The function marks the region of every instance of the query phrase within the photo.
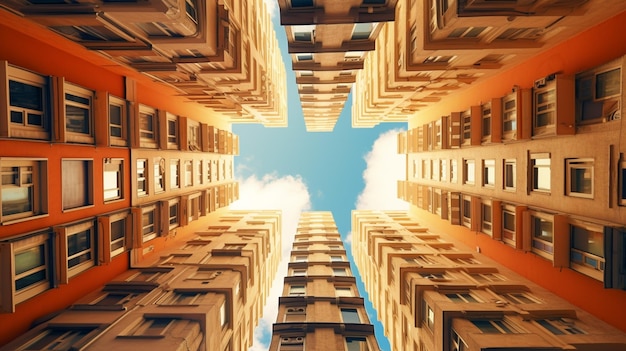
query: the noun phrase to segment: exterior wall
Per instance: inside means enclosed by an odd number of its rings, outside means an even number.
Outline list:
[[[45,26],[81,46],[98,53],[124,67],[130,67],[149,80],[157,81],[233,123],[261,123],[269,127],[283,127],[287,125],[286,108],[286,88],[285,73],[270,18],[263,1],[241,3],[236,1],[185,1],[167,2],[156,0],[135,4],[126,4],[103,2],[82,3],[78,5],[48,7],[44,5],[19,1],[7,3],[3,7],[35,23]]]
[[[217,218],[214,212],[238,198],[238,186],[229,171],[217,181],[193,187],[194,193],[200,192],[205,196],[207,204],[197,220],[182,222],[175,231],[166,231],[144,244],[140,239],[142,218],[136,210],[144,204],[189,196],[191,187],[182,191],[148,195],[138,200],[136,162],[138,156],[153,158],[159,154],[172,158],[220,161],[232,168],[233,155],[238,154],[238,138],[231,133],[227,120],[198,104],[191,104],[170,86],[153,83],[152,79],[59,36],[38,24],[0,9],[0,55],[2,76],[1,99],[4,109],[0,114],[0,164],[7,173],[17,161],[37,162],[37,208],[33,216],[11,219],[8,201],[3,207],[2,224],[0,228],[0,257],[2,261],[0,297],[3,311],[0,321],[5,327],[0,335],[0,344],[4,344],[27,329],[37,319],[65,307],[124,272],[131,265],[171,245],[176,245]],[[9,78],[14,71],[36,75],[44,82],[44,108],[46,116],[46,136],[34,139],[15,126],[9,114]],[[168,113],[176,117],[181,127],[175,148],[164,152],[165,143],[153,150],[142,147],[137,116],[139,105],[152,107],[164,116]],[[90,141],[73,141],[66,128],[63,87],[70,82],[91,92]],[[78,208],[64,209],[63,199],[69,190],[80,190],[78,182],[75,189],[63,177],[63,161],[69,159],[88,161],[83,178],[87,185],[87,202]],[[14,255],[34,250],[42,255],[42,270],[32,270],[33,274],[45,274],[35,289],[21,292],[15,287],[16,271]],[[66,239],[86,221],[91,223],[89,243],[81,242],[77,245],[89,245],[88,260],[92,265],[73,274],[66,267],[72,248]],[[108,102],[118,97],[126,113],[120,123],[123,134],[120,139],[109,136]],[[117,188],[122,194],[117,198],[105,201],[105,171],[111,162],[122,162]],[[188,145],[187,125],[204,126],[204,136],[199,136],[208,148],[193,152]],[[110,223],[114,220],[124,220],[122,249],[112,253]],[[215,149],[208,150],[209,128],[222,131],[215,141]],[[213,205],[209,206],[208,193],[216,188],[223,194]],[[13,177],[8,174],[2,178],[7,182]],[[164,129],[158,136],[166,137]]]
[[[316,132],[325,132],[332,131],[348,97],[358,71],[364,68],[365,52],[374,50],[377,36],[385,21],[393,21],[396,1],[387,1],[381,4],[356,1],[318,1],[298,4],[282,0],[278,2],[281,10],[281,22],[285,27],[288,40],[288,50],[292,58],[292,68],[296,73],[296,78],[307,131]]]
[[[354,350],[378,350],[373,328],[368,319],[363,303],[363,299],[359,297],[355,280],[351,273],[345,250],[331,213],[327,212],[308,212],[301,215],[290,258],[288,275],[285,277],[283,293],[279,300],[279,309],[269,350]]]
[[[41,334],[48,343],[55,339],[51,330],[66,332],[73,337],[64,338],[61,345],[67,348],[74,347],[86,350],[103,350],[113,348],[121,350],[181,349],[192,350],[246,350],[251,346],[254,327],[257,323],[279,261],[281,214],[277,211],[229,211],[177,244],[108,281],[103,287],[81,297],[68,308],[40,323],[31,330],[6,345],[2,350],[13,350],[27,345],[44,348]]]
[[[353,127],[372,127],[382,122],[412,121],[416,118],[422,121],[425,112],[427,116],[441,106],[467,92],[489,90],[509,80],[493,77],[523,63],[530,58],[624,11],[624,4],[617,1],[598,3],[591,1],[569,3],[565,9],[558,1],[533,2],[534,9],[523,16],[515,15],[526,3],[512,1],[494,6],[482,1],[470,4],[454,1],[431,2],[399,1],[396,7],[395,22],[385,24],[378,37],[375,51],[368,55],[364,69],[357,74],[352,112]],[[564,55],[562,59],[541,60],[519,72],[531,72],[540,67],[566,60]],[[604,37],[593,45],[613,43]],[[511,85],[500,88],[500,95],[511,89]],[[560,71],[556,70],[543,72],[542,76]],[[471,11],[465,11],[464,7],[477,6]],[[581,56],[588,56],[595,51],[587,51]],[[518,78],[531,79],[526,74]],[[615,36],[620,31],[609,33]],[[425,119],[433,119],[437,114]]]
[[[611,98],[599,101],[605,108],[592,118],[581,117],[586,103],[579,97],[582,82],[589,77],[619,68],[617,76],[623,86],[623,59],[626,49],[617,35],[624,20],[624,12],[510,70],[445,100],[410,119],[410,130],[399,135],[399,152],[407,155],[407,180],[399,182],[399,196],[412,204],[412,211],[427,219],[429,228],[443,228],[457,239],[473,247],[479,246],[483,253],[618,328],[626,331],[626,326],[612,311],[624,301],[623,282],[621,265],[623,229],[626,219],[623,204],[623,156],[624,128],[621,120],[624,91],[620,88]],[[538,118],[534,97],[543,89],[543,77],[547,77],[546,86],[556,86],[559,101],[555,105],[554,123],[550,129],[537,128]],[[590,167],[589,186],[583,195],[572,192],[572,170],[570,162],[577,159],[588,159]],[[534,189],[533,180],[540,177],[533,172],[533,157],[540,154],[550,157],[549,176],[545,177],[549,190]],[[513,131],[504,130],[503,104],[510,97],[517,98],[517,128]],[[546,243],[533,228],[535,218],[542,218],[552,224],[553,242],[546,245],[553,252],[547,253],[538,247]],[[582,252],[585,262],[579,262],[580,244],[576,239],[581,229],[598,248],[594,254]],[[488,103],[491,108],[490,135],[485,135],[481,112]],[[515,161],[513,187],[506,186],[505,165],[506,161]],[[473,181],[467,182],[466,160],[474,161]],[[507,209],[515,222],[507,232],[503,222]],[[495,162],[485,177],[485,161]],[[456,165],[454,181],[451,173],[453,161]],[[485,208],[490,216],[485,226]],[[560,72],[552,78],[549,72]],[[436,215],[425,215],[425,210]]]
[[[379,314],[393,350],[447,350],[501,348],[512,348],[528,350],[597,349],[621,350],[626,344],[625,333],[599,320],[586,311],[575,307],[561,298],[457,240],[452,227],[430,227],[429,214],[398,211],[371,211],[363,210],[352,213],[353,254],[366,288]]]

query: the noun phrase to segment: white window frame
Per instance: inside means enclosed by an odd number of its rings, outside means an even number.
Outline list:
[[[576,159],[566,159],[566,195],[568,196],[585,198],[594,199],[594,158],[578,158]],[[582,170],[590,173],[589,184],[589,192],[579,191],[581,189],[574,189],[574,185],[579,183],[577,182],[578,177],[573,174],[577,170]]]
[[[184,183],[184,187],[190,187],[194,185],[193,180],[194,182],[193,161],[194,160],[187,159],[182,162],[181,175],[182,180]]]
[[[152,159],[152,167],[153,171],[152,173],[154,188],[154,192],[155,194],[164,192],[166,189],[166,167],[165,169],[166,160],[161,157],[157,157]]]
[[[533,136],[549,134],[553,133],[556,127],[557,111],[557,89],[556,82],[553,81],[548,83],[543,87],[533,90]]]
[[[176,150],[179,149],[179,120],[178,116],[170,113],[166,113],[166,121],[167,125],[166,129],[167,145],[167,149],[172,149]]]
[[[147,196],[149,193],[149,172],[148,159],[142,159],[144,158],[135,160],[136,168],[136,180],[137,196],[141,197],[142,196]],[[143,182],[143,186],[140,186],[141,182]],[[141,162],[144,165],[140,166]]]
[[[473,159],[463,159],[463,184],[468,185],[474,185],[475,183],[475,160]]]
[[[517,91],[510,94],[502,97],[502,139],[506,141],[507,140],[515,140],[517,137],[517,107],[519,103]]]
[[[48,177],[47,170],[48,168],[47,159],[28,159],[0,157],[0,171],[3,181],[0,181],[0,202],[2,202],[3,197],[10,189],[26,187],[32,189],[28,195],[30,203],[30,209],[25,211],[14,213],[7,215],[4,214],[4,204],[0,210],[0,218],[2,223],[6,224],[35,219],[47,215],[48,209]],[[7,173],[13,174],[13,171],[8,171],[8,168],[18,168],[17,181],[20,185],[2,183],[7,180]],[[32,168],[32,171],[28,172],[28,168]]]
[[[181,175],[180,171],[181,167],[179,159],[170,159],[169,162],[169,175],[170,179],[169,186],[170,189],[179,189],[181,184],[180,182],[181,180]]]
[[[137,126],[140,143],[140,147],[145,148],[157,148],[158,146],[159,135],[158,128],[158,117],[156,109],[145,105],[139,105],[137,119]]]
[[[151,205],[142,207],[141,210],[141,230],[140,234],[142,239],[142,242],[146,242],[154,239],[158,236],[159,230],[159,214],[158,207],[155,203]],[[152,222],[144,223],[144,217],[152,211]],[[151,231],[145,232],[151,227],[153,227]]]
[[[555,237],[554,228],[554,216],[544,213],[536,211],[529,211],[531,223],[530,222],[531,247],[531,251],[542,257],[552,260],[554,253],[554,235]],[[551,237],[542,239],[543,235],[537,235],[537,220],[542,223],[550,223]],[[544,229],[539,228],[542,234]]]
[[[483,186],[485,187],[494,188],[496,184],[496,159],[486,159],[482,161],[482,170]]]
[[[516,222],[517,220],[517,216],[515,206],[506,204],[502,204],[502,237],[501,239],[504,243],[514,247],[516,247],[517,239],[518,238]],[[508,215],[513,216],[513,228],[507,228],[507,223],[506,216]]]

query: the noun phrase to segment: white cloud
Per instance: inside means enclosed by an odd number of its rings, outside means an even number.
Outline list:
[[[397,154],[397,134],[402,130],[394,129],[381,134],[374,143],[370,152],[364,157],[367,165],[363,175],[365,185],[364,189],[358,197],[356,204],[356,209],[375,210],[408,210],[410,204],[397,198],[397,181],[405,179],[406,159],[404,155]]]
[[[276,18],[277,17],[279,13],[278,6],[278,2],[275,0],[264,0],[266,7],[267,12],[269,13],[272,18]]]
[[[272,324],[275,322],[278,310],[278,301],[283,289],[283,280],[287,273],[289,258],[301,211],[307,211],[311,209],[310,195],[302,177],[286,176],[280,178],[275,175],[266,175],[260,180],[254,175],[240,181],[240,199],[232,204],[229,208],[238,210],[249,209],[282,209],[282,234],[281,261],[264,308],[263,315],[254,334],[255,341],[249,351],[264,351],[268,349],[271,336]]]

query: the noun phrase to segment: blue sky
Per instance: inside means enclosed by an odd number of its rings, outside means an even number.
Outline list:
[[[350,247],[351,211],[356,208],[383,209],[406,208],[406,203],[395,198],[396,179],[404,179],[404,168],[402,157],[394,154],[397,130],[406,129],[406,123],[384,123],[370,129],[352,129],[351,124],[351,95],[348,100],[332,133],[310,133],[306,132],[296,84],[287,47],[285,32],[279,23],[275,7],[273,13],[274,24],[287,74],[288,106],[288,128],[266,128],[261,125],[233,125],[233,132],[239,135],[240,154],[235,160],[237,178],[240,182],[240,200],[230,208],[283,208],[283,257],[288,256],[300,211],[332,211],[340,233],[346,242],[346,250],[351,261]],[[275,321],[278,298],[281,290],[287,263],[284,259],[262,319],[256,333],[256,341],[252,350],[265,350],[270,343],[271,323]],[[389,345],[375,316],[375,312],[366,297],[366,304],[371,322],[375,324],[376,335],[382,351],[389,350]],[[353,263],[353,273],[357,278],[361,296],[367,296]]]

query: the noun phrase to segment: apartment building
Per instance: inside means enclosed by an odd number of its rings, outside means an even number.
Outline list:
[[[369,295],[377,311],[393,350],[624,350],[626,346],[626,334],[489,258],[457,240],[443,231],[425,226],[421,213],[414,214],[403,211],[382,211],[356,210],[352,213],[352,253]],[[613,305],[615,312],[620,308]]]
[[[619,38],[626,12],[622,13],[496,77],[447,99],[446,103],[417,114],[409,123],[409,130],[399,134],[399,152],[407,157],[407,177],[398,184],[399,197],[406,200],[429,228],[439,228],[471,246],[479,246],[485,254],[611,324],[626,331],[626,325],[614,312],[616,306],[625,306],[623,246],[626,230],[624,154],[625,128],[622,118],[625,44]],[[555,57],[569,57],[566,61]]]
[[[279,308],[276,322],[273,326],[273,333],[269,350],[323,350],[374,351],[379,350],[374,333],[374,328],[370,323],[365,310],[363,298],[359,297],[355,279],[331,212],[302,212],[298,225],[282,294],[279,300]]]
[[[332,131],[343,108],[350,92],[358,71],[363,69],[366,53],[374,49],[376,40],[384,22],[394,20],[397,0],[348,0],[344,1],[322,0],[278,0],[281,23],[285,28],[288,44],[288,50],[291,55],[292,67],[296,74],[296,79],[307,132],[328,132]]]
[[[233,159],[239,152],[239,139],[231,130],[231,123],[262,123],[268,126],[286,125],[284,72],[269,19],[261,1],[241,3],[147,1],[139,3],[117,2],[44,3],[36,1],[6,1],[0,5],[0,167],[2,172],[0,226],[0,325],[0,344],[4,344],[29,328],[34,321],[70,305],[132,267],[138,267],[166,248],[178,245],[216,221],[225,208],[239,197],[239,187],[233,176]],[[205,98],[219,103],[211,105],[183,88],[182,76],[201,87]],[[221,71],[210,75],[212,81],[202,78],[210,66]],[[248,20],[253,12],[260,14],[257,21]]]
[[[621,1],[492,1],[484,0],[468,1],[454,0],[432,1],[398,0],[395,7],[395,21],[384,23],[376,40],[376,49],[366,54],[364,69],[357,71],[352,104],[352,127],[370,128],[382,122],[409,122],[414,115],[445,103],[449,98],[466,90],[480,89],[475,85],[516,66],[536,55],[626,10],[626,5]],[[554,63],[578,58],[566,56],[557,56],[543,62],[543,66],[549,66],[553,73],[560,70]],[[612,39],[602,36],[595,40],[608,45],[617,44]]]
[[[178,246],[163,250],[156,256],[132,267],[105,284],[99,289],[80,298],[69,307],[41,321],[29,331],[5,346],[1,350],[36,350],[52,349],[75,350],[246,350],[251,346],[253,330],[258,321],[280,258],[281,226],[281,211],[224,211],[222,216],[206,228],[196,232],[185,241],[180,241]]]

